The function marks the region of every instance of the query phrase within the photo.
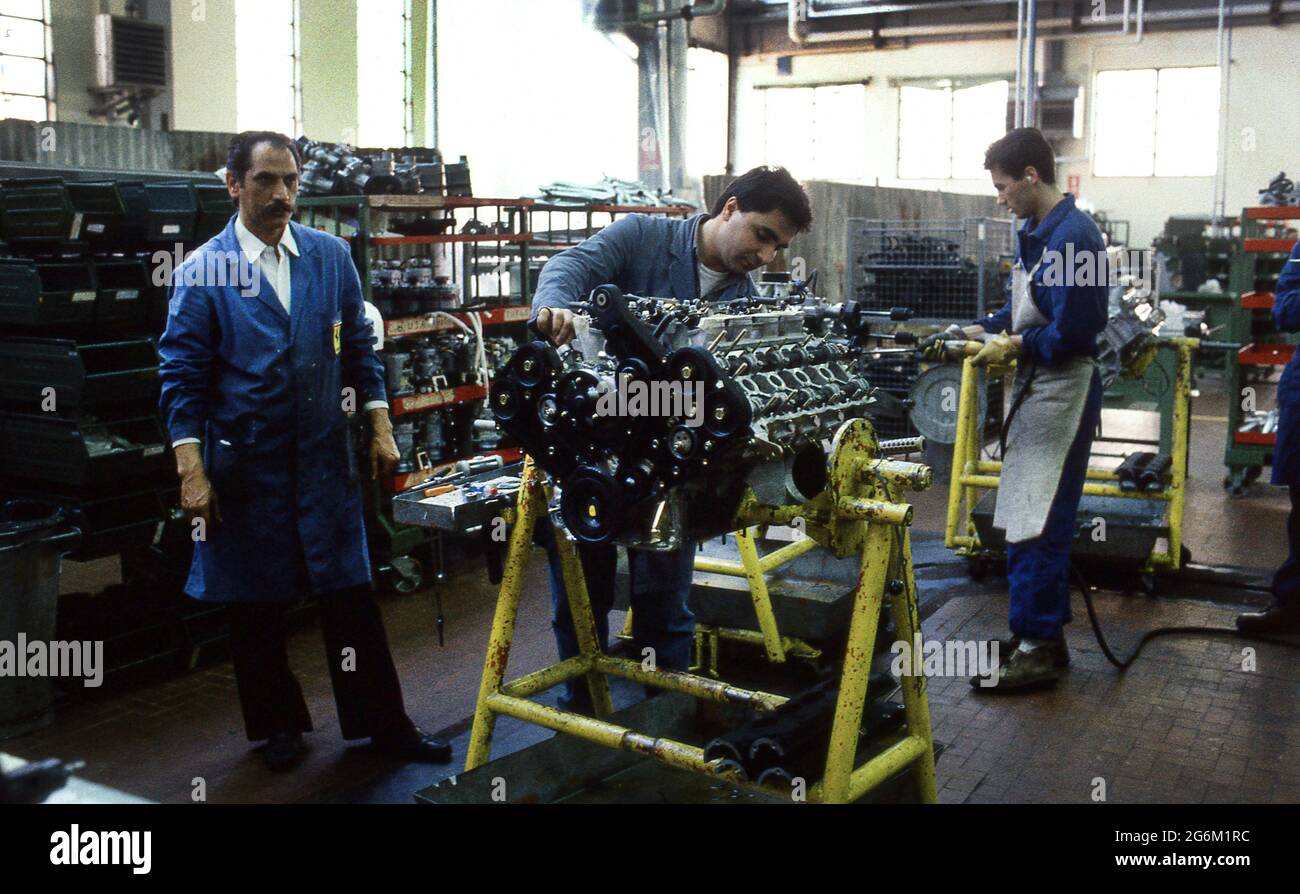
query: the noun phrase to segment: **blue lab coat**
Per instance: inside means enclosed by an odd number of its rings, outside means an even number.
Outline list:
[[[1280,417],[1273,459],[1272,484],[1278,485],[1300,486],[1300,350],[1283,370],[1277,391],[1276,404],[1280,412]],[[1273,316],[1277,329],[1286,332],[1300,332],[1300,241],[1293,249],[1276,285]]]
[[[206,472],[217,495],[222,523],[210,526],[196,546],[186,593],[195,599],[216,602],[293,602],[307,595],[366,584],[370,579],[358,470],[345,412],[345,386],[350,409],[385,399],[383,369],[373,350],[358,274],[345,243],[337,237],[290,223],[300,256],[291,259],[292,311],[287,315],[272,286],[256,266],[250,268],[257,286],[242,289],[236,277],[217,278],[210,271],[241,257],[233,219],[223,232],[198,249],[173,276],[167,325],[159,344],[161,360],[161,407],[171,439],[201,438]]]

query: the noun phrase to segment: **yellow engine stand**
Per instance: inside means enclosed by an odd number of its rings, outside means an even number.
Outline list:
[[[899,497],[904,487],[922,491],[933,481],[929,467],[882,458],[875,434],[867,420],[851,420],[838,431],[827,466],[827,488],[803,505],[760,506],[750,494],[736,514],[736,530],[760,524],[785,524],[802,517],[808,535],[840,556],[862,555],[824,776],[807,787],[806,800],[815,803],[847,803],[858,799],[902,770],[910,767],[919,801],[937,802],[932,736],[924,676],[903,676],[906,728],[880,753],[855,767],[861,721],[881,607],[887,594],[891,599],[898,638],[910,643],[920,630],[908,532],[913,509]],[[609,747],[640,753],[673,766],[786,798],[792,792],[739,779],[704,760],[702,747],[641,733],[602,719],[613,713],[607,677],[614,676],[715,702],[745,705],[761,711],[774,710],[788,699],[775,694],[739,688],[706,676],[661,669],[645,670],[640,663],[607,655],[599,645],[593,615],[575,546],[565,530],[556,529],[556,542],[580,650],[577,656],[508,682],[505,677],[535,522],[545,517],[547,494],[543,476],[529,456],[525,463],[473,724],[466,765],[467,772],[488,762],[496,716],[506,715]],[[530,701],[530,696],[580,676],[586,676],[598,718],[564,711]]]
[[[970,358],[980,349],[980,342],[970,342],[965,348],[960,389],[957,426],[945,528],[945,546],[963,555],[976,556],[983,551],[973,520],[974,509],[983,491],[999,487],[1002,462],[981,461],[982,437],[982,420],[978,418],[977,374]],[[1166,549],[1155,548],[1143,569],[1148,572],[1158,569],[1179,570],[1182,559],[1182,529],[1189,449],[1190,396],[1192,381],[1192,353],[1201,346],[1197,338],[1175,337],[1156,341],[1156,349],[1174,351],[1178,354],[1173,412],[1171,484],[1168,488],[1154,493],[1122,491],[1115,472],[1088,468],[1083,494],[1169,503],[1169,532]]]

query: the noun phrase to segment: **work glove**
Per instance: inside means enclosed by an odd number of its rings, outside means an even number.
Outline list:
[[[1015,360],[1021,352],[1008,333],[1004,331],[986,342],[984,346],[972,360],[972,365],[978,367],[987,367],[990,377],[1000,378],[1006,375],[1010,371]]]
[[[950,341],[965,341],[965,335],[961,326],[954,324],[941,332],[930,335],[920,341],[918,345],[918,349],[924,359],[932,361],[943,361],[948,359],[946,343]]]

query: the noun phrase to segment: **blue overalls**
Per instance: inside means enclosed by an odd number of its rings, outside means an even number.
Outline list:
[[[1104,243],[1093,220],[1075,207],[1074,197],[1068,194],[1037,225],[1027,221],[1018,234],[1017,263],[1032,271],[1030,293],[1034,304],[1047,323],[1024,329],[1020,364],[1054,369],[1083,356],[1096,357],[1096,336],[1104,329],[1107,319],[1106,267],[1100,262],[1092,285],[1071,284],[1073,277],[1062,277],[1060,267],[1039,263],[1046,251],[1058,252],[1061,259],[1078,258],[1086,251],[1099,261],[1105,257]],[[1070,551],[1076,530],[1076,516],[1084,485],[1093,438],[1100,419],[1102,391],[1099,373],[1094,370],[1078,426],[1065,458],[1041,533],[1028,539],[1008,543],[1009,621],[1012,633],[1036,639],[1055,639],[1072,617],[1070,607]],[[1003,309],[976,323],[992,334],[1010,330],[1012,326],[1012,303],[1009,297]]]
[[[706,214],[680,220],[632,213],[547,262],[540,276],[533,304],[533,317],[544,307],[568,309],[575,300],[584,300],[595,287],[612,283],[625,293],[648,297],[691,299],[699,297],[697,231]],[[690,663],[694,639],[694,616],[687,605],[693,576],[694,544],[671,552],[628,549],[634,641],[640,661],[646,648],[654,649],[654,664],[662,669],[686,670]],[[614,545],[578,546],[601,647],[608,643],[608,613],[613,603],[617,553]],[[536,528],[535,539],[548,552],[552,602],[552,623],[561,660],[575,656],[579,650],[549,520]],[[732,275],[714,295],[718,301],[752,296],[755,288],[748,275]],[[564,708],[585,707],[588,695],[582,680],[566,682],[561,704]]]
[[[1284,370],[1277,389],[1276,404],[1280,415],[1273,457],[1272,484],[1289,488],[1291,508],[1287,526],[1289,549],[1289,557],[1276,573],[1273,582],[1274,597],[1279,605],[1300,608],[1300,351],[1297,351]],[[1293,249],[1276,285],[1274,306],[1272,312],[1276,327],[1283,332],[1300,332],[1300,241]]]

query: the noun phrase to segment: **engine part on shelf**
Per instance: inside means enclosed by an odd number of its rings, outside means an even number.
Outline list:
[[[422,193],[461,196],[471,195],[468,161],[463,155],[459,163],[444,165],[437,150],[417,148],[381,149],[358,149],[347,144],[322,143],[303,137],[297,140],[303,164],[300,186],[302,196],[355,195],[409,195]]]
[[[519,346],[515,339],[507,336],[486,337],[484,348],[490,370],[494,376],[504,368],[509,362],[511,357]]]
[[[1284,170],[1274,177],[1265,189],[1259,190],[1258,204],[1262,206],[1291,206],[1300,205],[1300,191],[1292,180],[1286,177]]]
[[[1159,304],[1158,294],[1146,287],[1132,286],[1125,292],[1119,311],[1111,316],[1098,339],[1098,363],[1103,388],[1109,388],[1123,371],[1130,369],[1143,355],[1154,350],[1156,331],[1164,321],[1165,315]]]
[[[485,403],[478,416],[472,422],[472,450],[477,453],[493,451],[498,449],[501,441],[501,434],[490,407]]]
[[[416,419],[400,419],[393,423],[393,436],[398,452],[399,458],[394,470],[398,474],[405,474],[413,471],[416,467]]]
[[[429,461],[433,462],[441,459],[446,451],[446,441],[443,415],[437,411],[421,415],[418,424],[418,439],[419,449],[423,451]]]
[[[412,366],[411,381],[418,393],[429,393],[447,388],[448,381],[443,364],[443,354],[432,340],[425,338],[412,350]]]
[[[796,302],[689,302],[649,297],[627,297],[609,284],[595,289],[577,321],[578,337],[562,354],[545,342],[535,341],[518,349],[504,372],[494,380],[488,400],[497,421],[561,485],[560,520],[579,540],[595,543],[618,541],[641,547],[665,549],[725,531],[748,488],[765,505],[812,500],[825,488],[828,473],[825,443],[847,421],[874,411],[874,389],[858,372],[858,355],[847,335],[810,332],[806,323],[837,318],[840,309],[804,296]]]
[[[385,350],[382,354],[381,359],[385,367],[386,393],[391,397],[400,397],[415,393],[415,388],[412,364],[412,354],[404,350]]]
[[[592,204],[600,204],[624,206],[680,206],[693,209],[698,207],[697,203],[673,196],[670,191],[661,190],[651,191],[640,183],[605,177],[596,184],[586,185],[560,181],[542,185],[538,198],[546,204],[580,206]]]
[[[1238,432],[1258,432],[1262,434],[1271,434],[1276,432],[1279,420],[1279,410],[1275,408],[1266,412],[1262,411],[1256,411],[1249,414],[1238,427]]]

